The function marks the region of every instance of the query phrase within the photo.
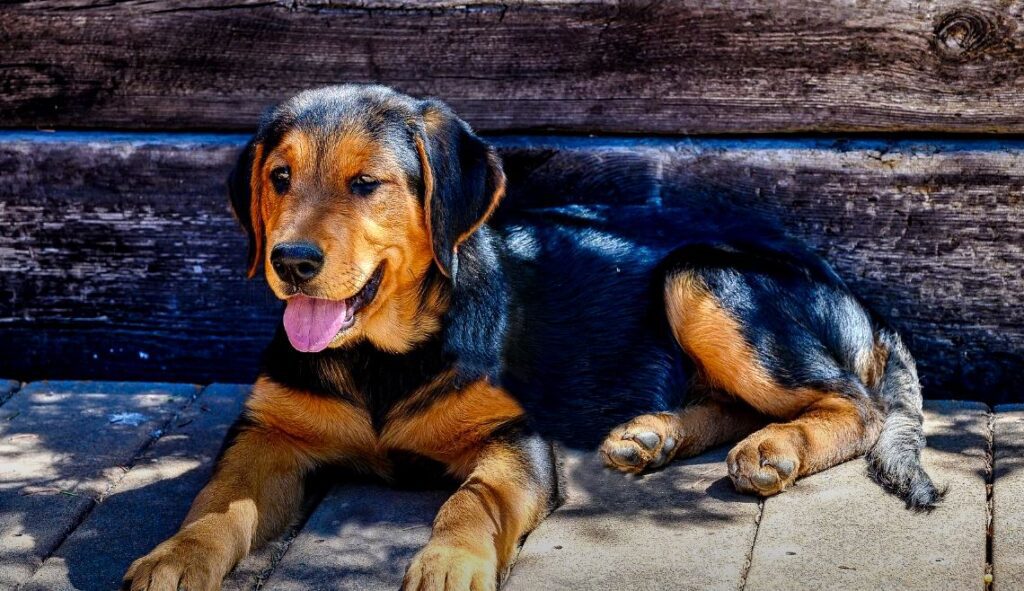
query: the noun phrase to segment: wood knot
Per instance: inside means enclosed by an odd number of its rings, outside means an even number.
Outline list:
[[[960,8],[952,11],[942,16],[934,28],[934,43],[937,49],[945,56],[953,58],[969,58],[988,47],[998,42],[1002,35],[1001,28],[996,18],[972,8]]]

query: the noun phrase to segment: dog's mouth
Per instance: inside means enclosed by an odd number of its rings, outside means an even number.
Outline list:
[[[292,346],[297,350],[303,352],[318,352],[327,348],[339,335],[353,326],[358,313],[373,301],[380,286],[384,266],[382,262],[364,285],[356,294],[343,300],[333,300],[314,298],[300,294],[291,297],[287,301],[283,322],[285,331]]]

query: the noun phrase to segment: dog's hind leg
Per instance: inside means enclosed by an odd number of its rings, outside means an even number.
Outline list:
[[[669,321],[678,342],[696,364],[700,378],[771,418],[773,423],[743,439],[728,455],[729,474],[740,491],[766,495],[778,493],[800,476],[811,474],[865,453],[877,439],[881,424],[881,411],[856,369],[857,359],[865,358],[873,343],[870,321],[861,308],[837,288],[810,282],[798,273],[776,275],[714,267],[685,269],[670,276],[666,284],[666,304]]]
[[[727,460],[730,477],[737,489],[743,492],[767,496],[781,492],[799,477],[815,473],[865,453],[877,437],[878,423],[865,421],[863,412],[854,401],[840,395],[824,395],[814,402],[792,421],[771,424],[745,438],[730,451]]]

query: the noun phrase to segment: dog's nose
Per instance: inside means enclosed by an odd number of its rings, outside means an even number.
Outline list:
[[[313,244],[306,242],[291,242],[276,245],[271,252],[271,263],[275,271],[282,280],[297,285],[307,282],[317,275],[323,266],[324,256],[321,250]]]

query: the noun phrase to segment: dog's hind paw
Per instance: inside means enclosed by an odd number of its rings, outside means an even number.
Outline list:
[[[790,427],[785,425],[764,429],[749,436],[734,447],[727,456],[727,463],[730,477],[739,492],[766,496],[770,496],[781,492],[795,481],[799,473],[801,458],[799,451],[792,443],[788,436]]]
[[[639,416],[612,430],[599,449],[607,466],[629,473],[639,473],[663,466],[673,458],[679,447],[678,418],[675,413],[654,413]]]

